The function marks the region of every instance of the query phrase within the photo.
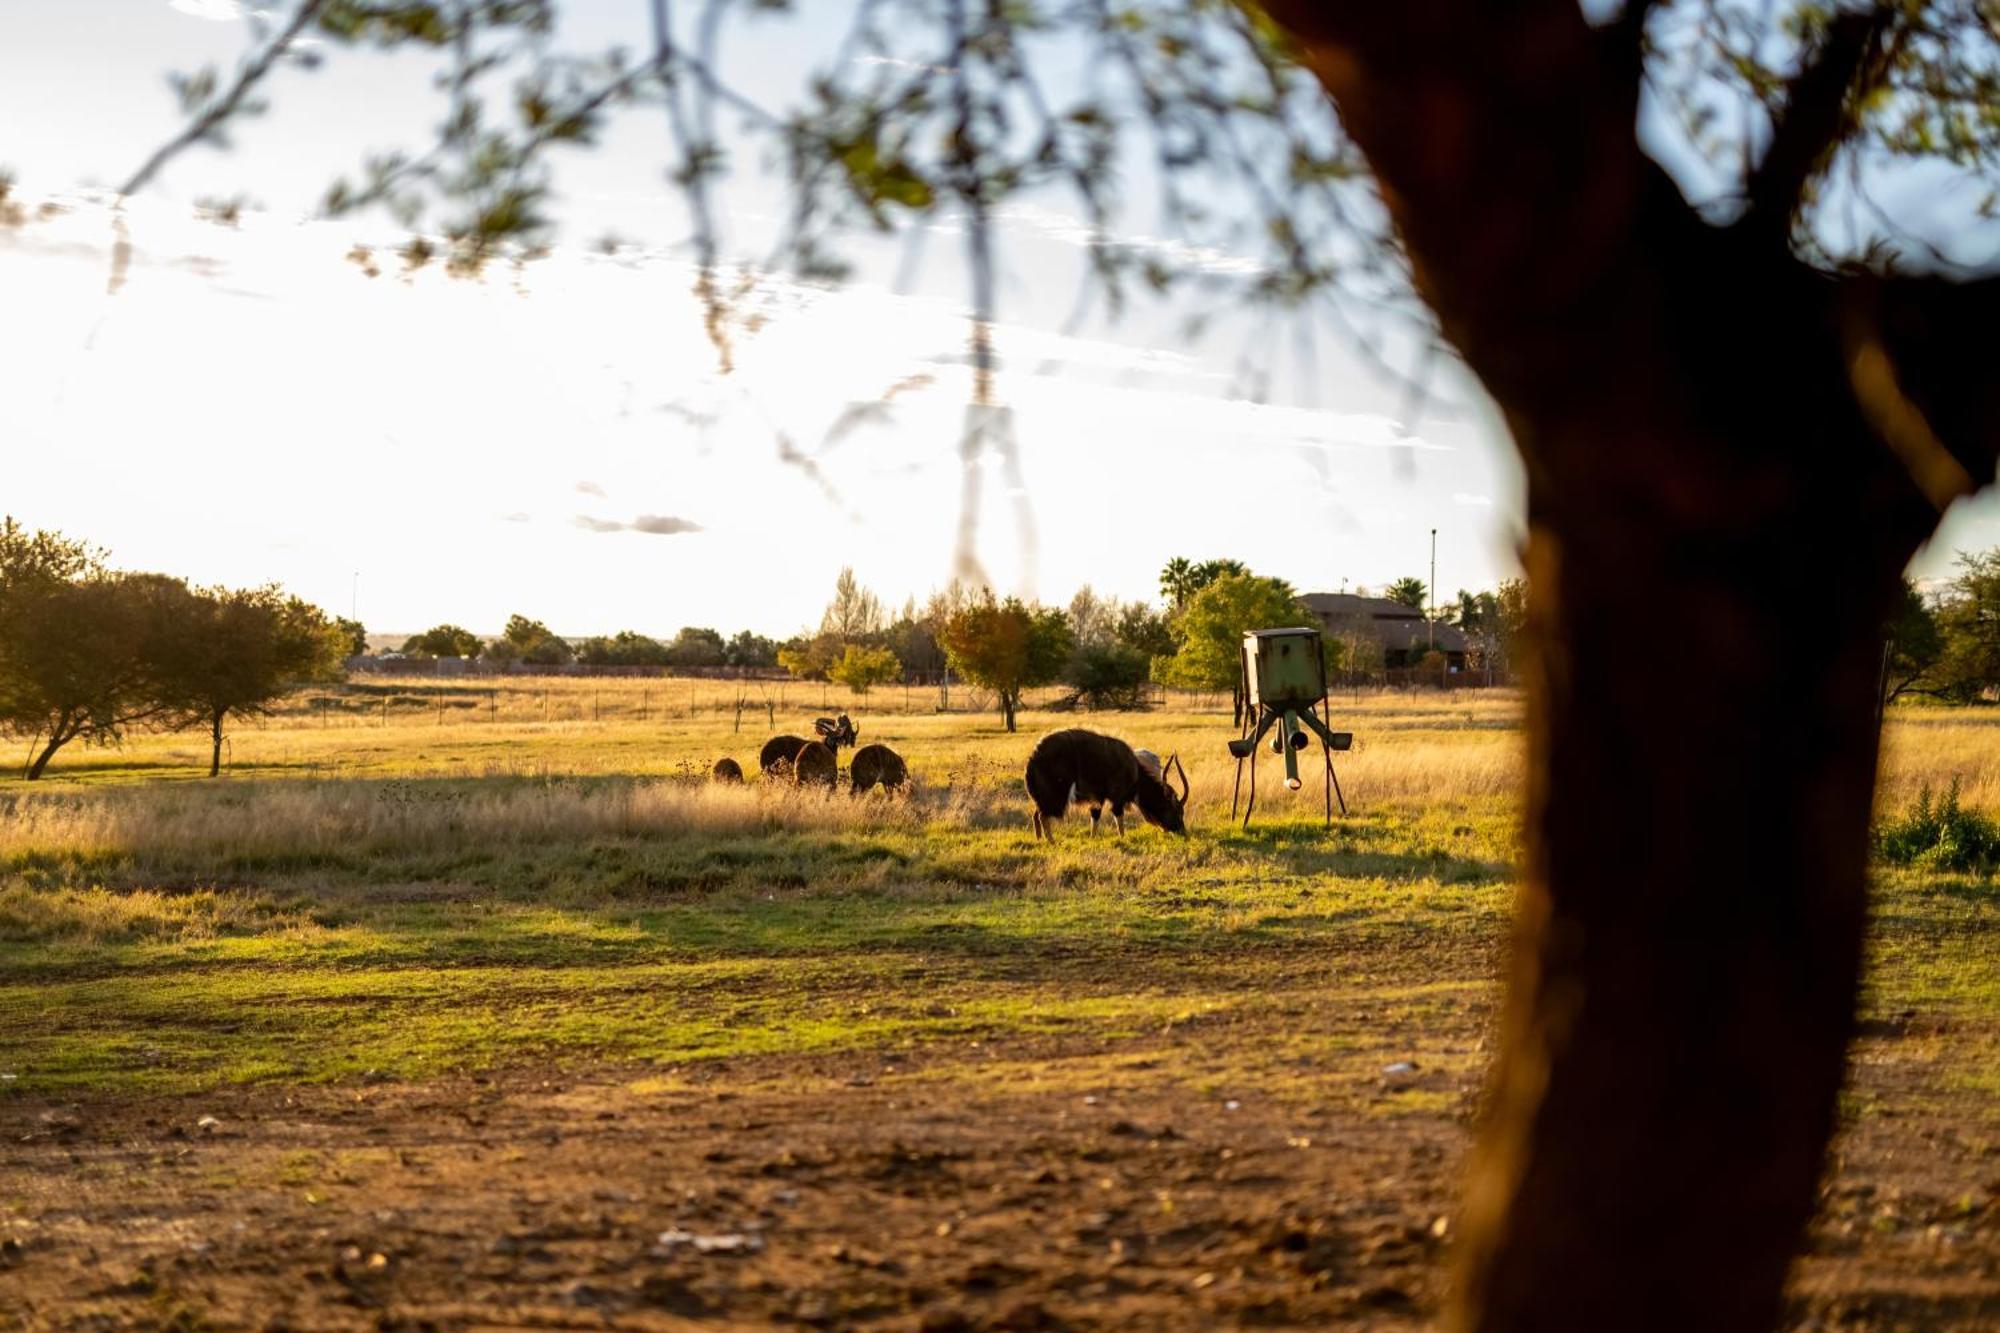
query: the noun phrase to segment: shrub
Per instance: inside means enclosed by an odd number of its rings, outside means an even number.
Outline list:
[[[1150,660],[1144,653],[1119,643],[1104,643],[1078,648],[1066,669],[1064,678],[1076,691],[1077,700],[1089,708],[1131,709],[1143,706],[1143,689],[1149,674]]]
[[[1968,871],[1993,866],[2000,858],[2000,824],[1980,812],[1962,808],[1959,803],[1960,783],[1955,776],[1943,798],[1936,798],[1927,783],[1916,800],[1903,816],[1886,821],[1877,832],[1877,847],[1881,856],[1890,863],[1947,871]]]

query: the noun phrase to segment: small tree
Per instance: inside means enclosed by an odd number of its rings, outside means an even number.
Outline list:
[[[243,590],[205,589],[192,594],[159,644],[157,689],[169,722],[177,727],[206,726],[212,743],[209,777],[218,776],[227,720],[268,713],[275,700],[308,683],[337,678],[347,641],[343,631],[316,608],[271,586]]]
[[[901,665],[894,653],[887,649],[848,644],[841,657],[828,666],[827,675],[831,680],[846,685],[850,691],[858,695],[865,695],[872,686],[892,680],[901,673]]]
[[[1091,708],[1135,708],[1142,704],[1142,689],[1150,672],[1151,656],[1114,639],[1083,645],[1076,650],[1064,672],[1064,680],[1075,689],[1077,701]]]
[[[945,623],[939,636],[953,669],[974,685],[995,691],[1008,732],[1016,731],[1016,716],[1023,690],[1058,680],[1075,644],[1066,616],[1062,610],[1031,606],[1014,597],[998,602],[989,590],[978,600],[958,611]]]
[[[436,657],[477,658],[483,644],[478,636],[459,626],[447,623],[438,625],[423,633],[407,638],[402,647],[403,653]]]

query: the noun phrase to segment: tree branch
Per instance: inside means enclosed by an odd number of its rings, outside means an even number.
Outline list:
[[[304,0],[290,21],[266,47],[239,69],[236,79],[225,95],[199,112],[179,134],[156,150],[118,190],[120,197],[131,196],[144,188],[165,165],[181,152],[212,134],[240,110],[249,94],[267,75],[324,7],[326,0]]]
[[[1788,245],[1793,222],[1812,183],[1859,124],[1858,105],[1864,92],[1886,73],[1887,38],[1895,12],[1885,5],[1868,10],[1842,12],[1833,19],[1817,56],[1804,65],[1789,84],[1782,114],[1776,120],[1769,149],[1746,183],[1747,210],[1741,225],[1782,247]]]
[[[1936,508],[1994,482],[2000,459],[2000,379],[1991,372],[1991,335],[2000,324],[2000,275],[1962,282],[1939,277],[1882,277],[1868,275],[1849,278],[1841,294],[1851,381],[1863,412]]]

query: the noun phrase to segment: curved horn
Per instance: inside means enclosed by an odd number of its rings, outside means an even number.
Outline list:
[[[1179,772],[1182,791],[1178,802],[1184,806],[1189,798],[1191,790],[1185,769],[1179,760],[1177,752],[1170,756],[1167,766],[1163,766],[1163,779],[1169,767]]]

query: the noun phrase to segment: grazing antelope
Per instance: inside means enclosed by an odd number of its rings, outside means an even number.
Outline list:
[[[873,744],[855,750],[850,762],[851,793],[858,796],[880,785],[886,790],[900,790],[908,779],[908,768],[902,757],[889,747],[879,744]]]
[[[837,755],[838,748],[854,745],[859,730],[846,714],[842,712],[837,719],[819,718],[813,724],[819,741],[791,735],[777,735],[766,742],[759,754],[760,771],[768,775],[777,770],[792,766],[799,752],[810,744],[820,743]]]
[[[1173,834],[1185,834],[1184,808],[1189,794],[1188,780],[1176,754],[1161,765],[1157,777],[1130,746],[1121,740],[1079,728],[1048,734],[1038,742],[1026,765],[1026,787],[1035,807],[1033,825],[1037,837],[1053,841],[1052,821],[1060,819],[1070,804],[1084,803],[1091,808],[1093,833],[1097,828],[1103,804],[1109,804],[1120,835],[1124,832],[1125,808],[1135,805],[1146,820]],[[1167,774],[1179,770],[1181,790],[1177,795],[1168,784]]]
[[[731,757],[725,757],[716,761],[711,770],[712,781],[725,784],[740,784],[744,782],[744,773],[739,763]]]
[[[829,744],[815,741],[807,743],[797,752],[790,765],[793,783],[798,786],[819,785],[831,788],[837,784],[838,765],[834,750]]]

